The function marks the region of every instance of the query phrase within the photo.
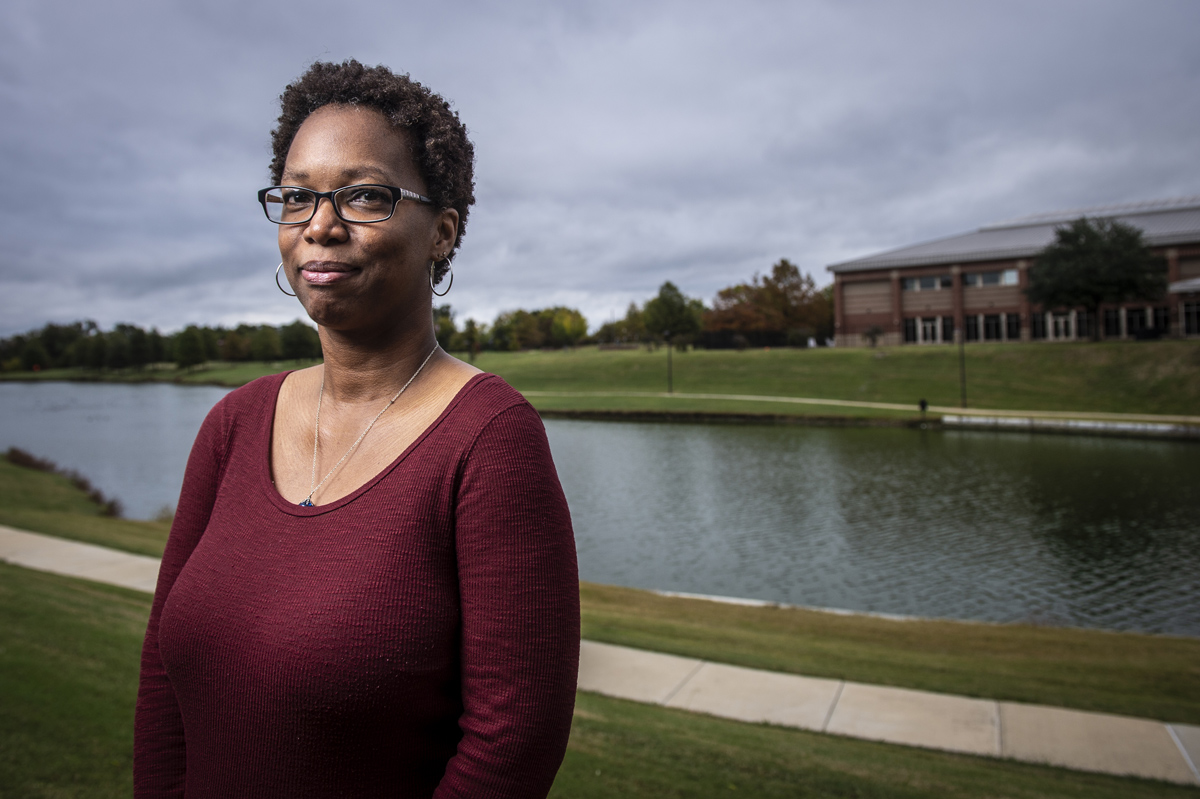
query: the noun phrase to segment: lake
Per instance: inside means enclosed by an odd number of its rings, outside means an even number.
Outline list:
[[[596,582],[874,612],[1200,635],[1200,447],[1193,443],[992,432],[630,423],[546,420],[546,428],[574,520],[582,578]],[[0,383],[0,447],[17,446],[87,475],[104,493],[121,499],[130,517],[147,518],[176,501],[188,449],[205,413],[226,391],[207,387],[70,383]]]

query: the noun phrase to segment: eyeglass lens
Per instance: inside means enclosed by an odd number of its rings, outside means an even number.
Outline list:
[[[392,214],[395,203],[392,192],[385,187],[373,185],[363,185],[343,188],[333,194],[337,214],[343,219],[352,222],[372,222],[385,220]],[[314,216],[318,197],[314,192],[300,188],[290,187],[273,188],[265,193],[264,203],[269,219],[277,223],[292,224],[307,222]]]

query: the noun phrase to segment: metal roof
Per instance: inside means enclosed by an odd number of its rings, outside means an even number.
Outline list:
[[[1054,240],[1056,227],[1084,216],[1116,220],[1141,228],[1149,246],[1162,246],[1200,242],[1200,196],[1168,200],[1104,206],[1037,214],[982,227],[972,232],[887,251],[871,256],[830,265],[827,270],[837,273],[914,266],[952,264],[1033,257]]]

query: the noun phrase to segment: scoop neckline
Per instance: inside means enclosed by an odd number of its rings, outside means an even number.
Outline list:
[[[478,383],[496,376],[485,372],[472,376],[459,390],[439,415],[391,462],[352,492],[328,504],[305,506],[293,503],[281,495],[273,482],[271,472],[271,447],[279,393],[285,378],[295,370],[288,370],[277,375],[275,383],[268,395],[270,409],[264,427],[265,441],[258,455],[258,469],[260,485],[276,508],[290,515],[301,517],[313,517],[334,511],[356,500],[388,475],[408,457],[443,421],[453,411],[466,395]]]

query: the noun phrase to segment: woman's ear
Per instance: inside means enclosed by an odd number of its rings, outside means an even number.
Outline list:
[[[432,251],[433,255],[432,260],[441,260],[435,256],[448,257],[457,241],[459,214],[453,207],[440,210],[435,229],[435,234]]]

